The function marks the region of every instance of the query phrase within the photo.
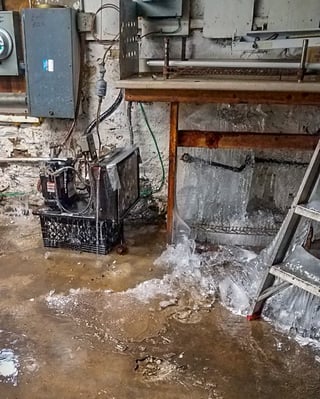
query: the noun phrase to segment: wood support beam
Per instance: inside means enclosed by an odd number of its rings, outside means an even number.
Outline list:
[[[140,102],[171,102],[190,103],[203,104],[207,103],[244,104],[272,104],[295,105],[312,105],[319,106],[320,102],[320,92],[279,92],[257,91],[232,91],[210,90],[198,90],[176,89],[125,89],[125,98],[127,101]]]
[[[314,150],[320,138],[320,135],[296,134],[286,134],[280,133],[276,134],[266,133],[238,132],[219,132],[207,131],[185,130],[180,130],[178,133],[178,146],[185,147],[219,148],[237,148],[241,149],[246,148],[269,149],[285,149],[308,150]]]
[[[299,86],[299,90],[292,90],[280,91],[269,87],[265,90],[223,90],[204,88],[191,89],[177,88],[173,89],[167,88],[125,88],[125,100],[135,102],[170,102],[170,133],[169,156],[168,191],[167,224],[167,242],[172,244],[174,229],[174,214],[176,195],[177,147],[230,148],[249,149],[247,148],[268,149],[314,150],[320,138],[320,135],[298,134],[242,132],[223,132],[188,130],[179,130],[178,125],[179,103],[205,104],[209,103],[222,104],[268,104],[291,105],[307,105],[320,106],[320,92],[309,89],[305,86]]]
[[[0,76],[0,92],[6,93],[10,92],[15,93],[22,93],[26,91],[25,79],[24,76],[14,77],[10,77],[6,76],[6,77],[2,76],[1,78]]]
[[[2,0],[2,2],[6,11],[10,11],[12,10],[19,11],[24,8],[29,8],[29,1],[27,0]]]
[[[176,179],[177,157],[178,135],[179,108],[179,103],[171,103],[170,108],[170,127],[169,150],[169,161],[168,184],[168,192],[167,215],[167,239],[168,243],[172,243],[173,236],[174,212],[176,193]]]

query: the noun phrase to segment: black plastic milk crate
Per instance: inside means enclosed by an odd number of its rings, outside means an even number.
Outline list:
[[[44,211],[34,213],[40,216],[43,242],[45,247],[60,248],[67,248],[80,251],[102,254],[106,254],[111,251],[113,247],[120,243],[122,236],[122,225],[109,220],[96,220],[94,216],[82,216]],[[98,228],[98,237],[97,234],[97,226]]]

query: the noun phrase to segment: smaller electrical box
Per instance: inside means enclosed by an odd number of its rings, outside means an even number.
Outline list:
[[[181,17],[182,15],[182,0],[133,0],[137,3],[138,15],[149,18],[160,18]]]
[[[74,118],[76,108],[78,92],[80,67],[80,44],[76,24],[76,10],[69,8],[32,8],[23,10],[23,22],[27,92],[29,115],[36,117],[63,118]]]
[[[0,76],[16,76],[20,74],[20,63],[22,54],[21,47],[20,17],[18,12],[8,11],[0,11]]]
[[[252,28],[255,3],[255,0],[243,0],[239,1],[229,0],[204,0],[204,19],[203,36],[206,38],[232,38],[246,35]]]

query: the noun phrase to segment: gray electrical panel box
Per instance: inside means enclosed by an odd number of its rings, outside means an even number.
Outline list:
[[[319,29],[320,19],[320,0],[288,0],[284,1],[274,0],[269,0],[268,3],[269,7],[268,24],[268,30],[273,31],[313,29]]]
[[[20,61],[22,57],[21,44],[20,17],[18,12],[8,11],[1,11],[0,14],[0,76],[14,76],[19,75],[20,71]]]
[[[204,22],[203,35],[207,38],[232,38],[235,36],[242,36],[247,34],[252,28],[255,0],[204,0]]]
[[[145,17],[156,18],[182,17],[182,0],[133,0],[137,3],[138,15]]]
[[[76,26],[76,11],[70,8],[53,8],[43,9],[31,8],[23,10],[23,22],[27,92],[29,115],[37,117],[66,118],[74,118],[76,108],[78,92],[80,67],[80,49],[79,38]]]

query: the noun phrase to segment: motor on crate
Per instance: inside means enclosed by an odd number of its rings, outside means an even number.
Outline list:
[[[40,216],[44,245],[50,247],[64,247],[91,252],[106,253],[118,243],[123,241],[123,219],[139,199],[139,163],[140,159],[139,150],[136,146],[126,148],[119,148],[100,158],[90,161],[85,158],[76,159],[64,158],[52,158],[44,164],[40,173],[40,186],[46,207],[35,212]]]
[[[50,209],[74,214],[78,213],[97,214],[99,218],[107,218],[113,220],[117,220],[123,218],[139,198],[139,151],[137,147],[131,147],[127,148],[118,148],[97,160],[89,162],[82,160],[77,160],[69,158],[54,158],[47,161],[40,171],[40,185],[45,204]]]
[[[72,206],[72,205],[76,199],[76,195],[75,178],[76,174],[74,168],[75,160],[71,159],[63,159],[55,158],[57,159],[52,159],[46,162],[40,173],[40,179],[41,191],[46,205],[52,209],[60,209]]]

